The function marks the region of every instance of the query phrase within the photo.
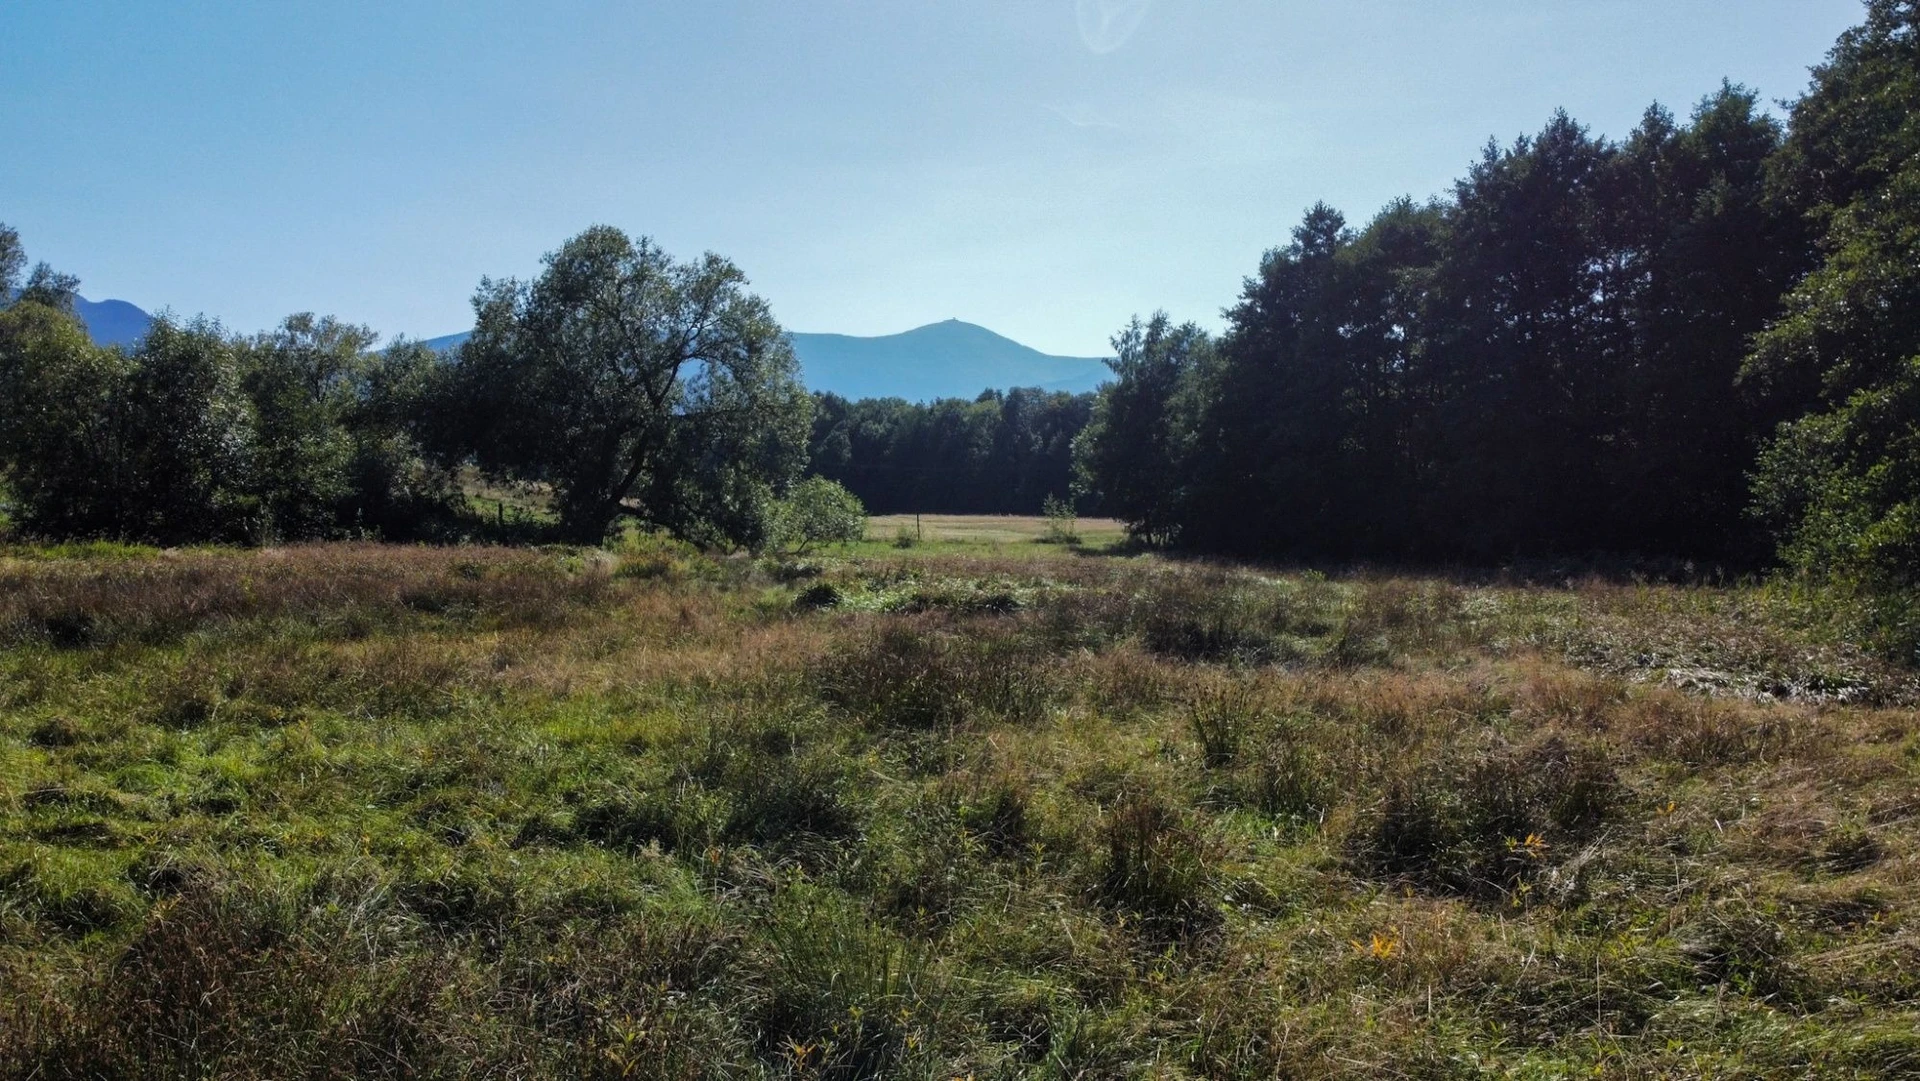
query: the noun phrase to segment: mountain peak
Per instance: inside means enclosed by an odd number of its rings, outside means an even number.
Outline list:
[[[1022,386],[1078,392],[1092,390],[1109,377],[1104,360],[1048,355],[976,324],[951,318],[896,334],[870,337],[796,332],[790,335],[802,368],[802,378],[810,389],[835,393],[847,398],[896,397],[923,401],[938,398],[973,398],[985,389],[1005,389]]]
[[[145,335],[152,322],[152,316],[127,301],[109,299],[95,302],[75,297],[75,312],[93,340],[101,345],[130,347]]]

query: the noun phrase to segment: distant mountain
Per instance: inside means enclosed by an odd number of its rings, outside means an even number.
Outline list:
[[[1093,390],[1111,376],[1102,359],[1048,355],[981,327],[953,319],[897,334],[873,337],[797,332],[791,335],[806,387],[850,398],[899,397],[917,402],[946,397],[975,398],[982,390],[1033,387],[1078,393]],[[152,317],[134,305],[117,299],[94,302],[78,299],[75,307],[96,343],[130,345],[146,332]],[[470,336],[470,331],[428,339],[425,344],[443,351],[455,349]]]
[[[95,344],[130,346],[145,334],[153,319],[150,315],[131,303],[112,299],[96,302],[75,296],[75,311]]]
[[[916,401],[953,397],[973,399],[983,390],[1030,386],[1076,393],[1092,390],[1111,377],[1103,359],[1047,355],[979,326],[952,319],[893,335],[870,337],[815,333],[791,333],[804,384],[811,390],[835,393],[847,398],[898,397]],[[426,344],[443,351],[457,348],[470,334],[460,333],[427,340]]]
[[[75,309],[90,336],[97,344],[131,346],[145,334],[152,321],[149,314],[132,304],[124,301],[111,299],[94,302],[76,296]]]
[[[1110,376],[1102,359],[1047,355],[976,325],[952,319],[897,334],[877,337],[800,333],[790,335],[802,367],[802,379],[810,389],[835,393],[847,398],[896,397],[919,401],[945,397],[973,398],[988,388],[1034,387],[1075,392],[1091,391]]]

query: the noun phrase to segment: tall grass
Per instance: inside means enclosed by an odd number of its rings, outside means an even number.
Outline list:
[[[914,553],[787,566],[718,559],[637,540],[616,552],[322,547],[262,552],[75,552],[0,564],[0,1077],[879,1077],[1907,1076],[1920,1066],[1920,966],[1912,932],[1920,735],[1905,673],[1781,617],[1758,592],[1590,583],[1547,587],[1389,576],[1322,577],[1150,560]],[[1830,694],[1837,672],[1866,690]]]

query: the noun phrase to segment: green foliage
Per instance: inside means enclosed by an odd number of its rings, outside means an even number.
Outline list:
[[[1359,230],[1325,204],[1310,208],[1288,244],[1268,253],[1229,314],[1228,331],[1216,345],[1160,316],[1117,337],[1116,381],[1104,390],[1079,454],[1085,479],[1139,535],[1192,548],[1261,556],[1491,559],[1599,550],[1744,560],[1756,555],[1742,505],[1755,444],[1790,404],[1733,393],[1748,336],[1763,327],[1806,258],[1800,219],[1770,196],[1767,166],[1783,135],[1749,90],[1728,85],[1702,101],[1684,125],[1655,107],[1623,143],[1595,138],[1564,114],[1509,147],[1492,146],[1445,200],[1392,203]]]
[[[70,315],[74,312],[79,280],[75,276],[55,271],[47,263],[37,263],[24,283],[16,301],[40,304]]]
[[[1788,295],[1786,315],[1758,338],[1742,378],[1772,393],[1796,392],[1815,399],[1815,411],[1783,425],[1761,457],[1755,480],[1756,511],[1776,529],[1782,558],[1793,570],[1878,595],[1875,632],[1889,649],[1910,654],[1920,646],[1911,597],[1920,586],[1920,367],[1920,269],[1911,257],[1920,240],[1920,12],[1911,4],[1875,0],[1865,25],[1845,35],[1794,112],[1794,131],[1781,163],[1782,182],[1812,202],[1813,218],[1826,224],[1823,263]]]
[[[0,380],[6,384],[9,408],[0,420],[0,448],[24,529],[47,536],[136,538],[167,543],[325,537],[361,530],[405,537],[425,516],[443,510],[451,496],[445,476],[421,464],[401,419],[382,414],[376,377],[386,362],[364,354],[366,332],[301,316],[279,332],[249,341],[232,340],[207,321],[180,325],[163,314],[131,353],[94,347],[73,318],[28,300],[0,314]]]
[[[1213,906],[1213,879],[1206,842],[1180,811],[1157,792],[1147,791],[1126,793],[1104,817],[1100,829],[1104,852],[1097,889],[1103,900],[1142,916],[1157,931],[1190,932],[1216,922],[1219,914]]]
[[[95,347],[72,316],[34,300],[23,300],[0,312],[0,458],[21,526],[29,530],[57,535],[105,535],[117,532],[124,430],[120,415],[126,395],[130,364],[125,354]]]
[[[20,275],[26,264],[26,254],[21,244],[18,231],[0,222],[0,302],[5,302],[20,284]]]
[[[203,321],[180,326],[164,315],[154,321],[134,355],[126,390],[127,448],[121,468],[129,490],[119,511],[119,533],[173,543],[207,538],[230,539],[240,536],[258,509],[258,456],[263,443],[255,426],[255,415],[244,393],[236,351],[217,326]]]
[[[791,481],[803,463],[811,403],[799,384],[790,345],[763,300],[745,291],[746,276],[718,255],[677,263],[646,239],[633,241],[617,229],[595,226],[548,255],[542,276],[530,283],[484,280],[474,299],[477,329],[457,358],[451,378],[449,445],[489,471],[552,483],[563,530],[576,540],[597,543],[622,513],[696,541],[757,547],[765,543],[766,507],[776,489]]]
[[[358,392],[358,368],[377,336],[368,328],[305,314],[289,317],[279,329],[258,336],[243,347],[244,383],[257,419],[260,449],[256,457],[254,487],[260,502],[260,538],[323,536],[334,523],[336,508],[349,498],[353,441],[343,421]]]
[[[1046,521],[1045,530],[1039,539],[1042,543],[1078,545],[1081,539],[1077,530],[1077,513],[1071,499],[1063,500],[1050,493],[1043,502],[1042,510]]]
[[[913,404],[897,398],[849,401],[832,394],[816,395],[808,468],[849,488],[875,513],[1035,514],[1046,496],[1071,490],[1073,444],[1091,415],[1093,395],[1046,391],[1038,388],[1017,388],[987,391],[974,400],[948,399]]]
[[[867,527],[866,512],[859,499],[839,484],[816,475],[802,481],[783,499],[775,503],[772,512],[774,520],[768,530],[774,548],[803,554],[820,545],[850,543],[864,539]]]
[[[1154,544],[1165,544],[1177,536],[1191,485],[1200,409],[1208,399],[1213,346],[1206,333],[1191,323],[1176,328],[1162,312],[1145,325],[1137,319],[1113,341],[1117,357],[1109,363],[1117,379],[1098,396],[1091,420],[1075,442],[1075,466],[1081,488],[1097,495],[1104,512],[1126,521],[1131,532]]]
[[[130,351],[95,347],[70,311],[71,281],[38,269],[19,299],[0,315],[0,471],[12,491],[20,528],[45,536],[130,538],[165,543],[292,539],[373,534],[402,538],[420,535],[448,516],[454,498],[449,474],[424,462],[419,433],[433,431],[438,375],[431,351],[404,343],[374,355],[372,331],[305,314],[291,317],[276,332],[239,340],[205,319],[182,323],[163,312]]]

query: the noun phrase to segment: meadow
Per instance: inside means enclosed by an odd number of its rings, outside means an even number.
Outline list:
[[[1034,555],[1031,542],[1054,543],[1079,553],[1104,553],[1125,547],[1127,538],[1123,522],[1102,518],[1074,518],[1055,522],[1043,517],[1004,515],[925,515],[899,514],[870,516],[865,540],[903,550],[921,549],[931,552],[949,552],[993,556],[1011,551]],[[859,549],[860,554],[879,554],[870,549]],[[1065,535],[1072,537],[1072,544],[1065,544]]]
[[[641,536],[610,549],[358,546],[160,551],[110,545],[0,549],[0,1078],[503,1077],[668,1078],[1891,1077],[1920,1073],[1920,689],[1911,670],[1873,660],[1781,586],[1697,586],[1564,574],[1339,574],[1170,560],[1111,547],[968,535],[964,522],[904,549],[881,522],[869,542],[792,559],[716,558]]]

